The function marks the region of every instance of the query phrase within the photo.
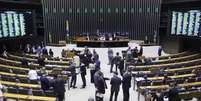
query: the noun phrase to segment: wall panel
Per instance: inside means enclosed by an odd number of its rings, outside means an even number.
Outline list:
[[[144,40],[146,34],[150,38],[148,39],[152,39],[155,29],[158,33],[159,24],[160,20],[160,13],[161,0],[42,0],[43,9],[44,13],[45,37],[45,42],[50,43],[49,37],[49,33],[51,33],[53,42],[51,43],[57,43],[61,40],[64,40],[65,36],[68,32],[71,36],[75,36],[75,34],[90,33],[94,33],[98,30],[101,32],[111,32],[109,33],[120,32],[124,33],[128,32],[130,39],[140,40]],[[69,23],[69,32],[66,31],[66,23],[67,19]],[[158,13],[155,12],[158,7]],[[49,12],[45,12],[46,9]],[[118,12],[115,10],[118,9]]]

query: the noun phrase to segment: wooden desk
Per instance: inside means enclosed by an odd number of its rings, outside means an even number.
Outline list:
[[[201,61],[200,57],[199,59],[192,60],[180,62],[168,64],[162,64],[156,65],[152,65],[138,66],[133,66],[131,65],[128,67],[140,69],[145,69],[158,68],[163,67],[161,68],[166,67],[167,67],[179,65],[183,65],[193,63],[200,62]]]
[[[182,55],[189,53],[189,51],[186,51],[178,53],[167,55],[168,56],[164,56],[152,57],[155,58],[159,58],[161,60],[165,58],[169,59],[168,58],[170,57],[173,58],[177,56]]]
[[[194,74],[185,74],[183,75],[170,76],[167,77],[174,79],[178,78],[191,77],[196,75]],[[148,80],[160,80],[164,79],[164,77],[149,77]]]
[[[54,57],[48,60],[51,61],[58,61],[59,62],[61,60],[66,61],[68,61],[72,59],[73,58],[63,58],[65,57],[59,58]],[[25,53],[26,54],[22,53],[20,54],[24,54],[27,58],[32,58],[37,59],[39,56],[35,54],[31,54]],[[18,54],[17,56],[19,56]],[[21,55],[21,57],[22,57],[22,56]],[[54,60],[51,60],[52,59]],[[58,59],[59,59],[59,60],[58,60]]]
[[[4,93],[3,96],[7,98],[21,99],[25,100],[26,99],[27,99],[29,95],[18,94],[10,93]]]
[[[1,68],[2,67],[13,69],[26,70],[31,70],[28,68],[23,68],[15,66],[11,66],[0,64]],[[9,61],[14,64],[19,62],[17,61],[10,60],[4,59],[2,61]],[[61,68],[68,68],[68,66],[58,66]],[[47,70],[47,72],[51,72],[51,70]],[[57,66],[53,66],[51,67],[55,67]],[[36,70],[39,71],[41,70]],[[1,60],[1,57],[0,59]]]
[[[164,71],[171,72],[179,71],[183,70],[194,69],[201,68],[201,65],[197,65],[195,66],[185,67],[173,69],[168,69]]]
[[[28,78],[28,75],[15,74],[12,73],[0,72],[0,75],[3,75],[15,77],[19,77]]]
[[[37,96],[28,96],[28,98],[26,99],[32,100],[36,100],[39,101],[37,100],[44,101],[56,101],[56,98],[55,97],[51,97]]]
[[[166,89],[170,88],[169,85],[161,85],[157,86],[140,86],[139,89],[142,90],[149,89],[154,90],[152,89],[156,90],[161,89]],[[179,87],[183,87],[196,86],[200,85],[201,87],[201,82],[190,82],[192,83],[178,84]]]
[[[182,60],[183,60],[195,57],[201,55],[198,53],[196,54],[189,55],[181,57],[179,57],[170,59],[160,60],[154,61],[151,63],[155,64],[153,63],[158,63],[171,62]]]
[[[30,84],[20,83],[16,83],[16,86],[22,87],[33,88],[41,88],[41,85],[37,84]]]
[[[167,69],[164,71],[169,72],[173,72],[185,70],[194,69],[201,68],[201,65],[195,65],[197,66],[192,66],[179,68],[171,69]],[[141,74],[147,74],[153,72],[151,71],[134,71],[131,73],[135,75],[139,73],[139,74],[143,73]]]
[[[128,37],[120,37],[119,40],[97,40],[93,39],[87,40],[87,37],[77,37],[75,41],[78,47],[86,47],[84,46],[93,47],[127,47],[130,40],[129,41]]]
[[[0,83],[3,85],[18,86],[20,87],[33,88],[41,88],[41,85],[35,84],[30,84],[20,83],[14,82],[4,81],[0,80]]]
[[[49,60],[45,60],[46,63],[55,64],[64,65],[68,65],[70,63],[67,61],[57,61]],[[9,57],[19,59],[21,60],[23,57],[17,56],[10,54],[8,54]],[[37,62],[38,60],[37,59],[29,58],[26,57],[27,60],[33,62]]]
[[[24,100],[35,100],[39,101],[37,100],[42,101],[56,101],[56,98],[55,97],[51,97],[39,96],[28,95],[20,94],[8,93],[4,93],[3,96],[7,98],[21,99]]]

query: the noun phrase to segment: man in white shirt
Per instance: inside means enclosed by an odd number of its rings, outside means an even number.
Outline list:
[[[35,68],[31,68],[28,73],[29,80],[33,81],[37,81],[38,77],[37,70],[36,72]]]

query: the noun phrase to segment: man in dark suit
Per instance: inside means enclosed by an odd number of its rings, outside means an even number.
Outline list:
[[[95,95],[96,101],[103,101],[103,94],[105,94],[105,89],[107,89],[107,87],[106,83],[104,79],[103,73],[99,70],[94,74],[94,83],[96,90],[96,94],[95,92],[96,97]]]
[[[27,67],[28,65],[28,61],[24,56],[21,60],[21,63],[22,67]]]
[[[123,76],[124,70],[124,59],[121,59],[119,66],[120,75]]]
[[[41,87],[44,93],[45,92],[47,91],[45,90],[49,90],[50,84],[48,78],[46,76],[48,75],[44,74],[40,77]]]
[[[80,67],[81,76],[83,84],[82,87],[83,88],[87,87],[86,86],[86,77],[85,79],[86,73],[86,66],[82,63]]]
[[[129,70],[125,72],[123,76],[122,84],[123,94],[123,101],[129,101],[129,90],[131,86],[131,78],[132,78],[130,70],[128,69]]]
[[[116,72],[117,72],[117,68],[119,68],[119,66],[121,59],[121,55],[120,57],[118,52],[117,52],[115,57],[114,58],[114,63],[116,68]]]
[[[171,86],[171,88],[168,93],[168,97],[169,101],[181,101],[180,97],[179,96],[179,92],[176,86],[176,83],[174,84],[169,85]]]
[[[41,56],[39,56],[38,61],[39,66],[45,66],[45,59]]]
[[[53,89],[54,87],[54,92],[56,95],[58,99],[58,101],[63,101],[64,100],[65,92],[65,82],[62,78],[61,75],[57,75],[59,76],[56,76],[56,78],[54,82]]]
[[[117,97],[118,97],[119,90],[121,83],[121,78],[118,77],[118,73],[116,72],[112,72],[114,73],[113,77],[112,77],[110,82],[111,86],[111,92],[110,97],[110,101],[113,101],[113,96],[115,92],[115,97],[114,101],[117,101]]]

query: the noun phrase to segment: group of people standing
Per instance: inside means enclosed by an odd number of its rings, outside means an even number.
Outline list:
[[[91,53],[91,51],[87,48],[85,48],[83,52],[79,53],[75,53],[77,54],[73,57],[73,59],[70,63],[71,72],[72,76],[71,80],[70,87],[74,88],[78,88],[76,87],[77,75],[80,74],[81,74],[82,81],[83,83],[82,88],[85,88],[86,86],[86,77],[85,77],[87,73],[86,71],[88,67],[89,68],[91,69],[91,83],[95,82],[94,81],[93,77],[96,71],[98,71],[100,68],[100,63],[99,56],[96,51],[97,50],[93,50],[93,53]]]
[[[90,80],[92,84],[93,83],[95,87],[95,101],[103,101],[105,92],[108,87],[106,81],[109,80],[110,80],[111,90],[110,101],[113,101],[113,95],[114,97],[114,101],[117,101],[119,90],[120,92],[120,85],[122,85],[123,95],[123,101],[129,101],[129,90],[131,86],[131,80],[132,76],[131,74],[131,70],[127,69],[125,69],[124,63],[125,59],[121,57],[119,53],[117,51],[116,56],[113,56],[113,50],[111,49],[108,50],[108,55],[109,61],[108,65],[112,65],[111,66],[110,72],[113,73],[113,77],[111,78],[105,77],[103,72],[101,70],[101,63],[99,59],[99,55],[96,51],[95,48],[92,52],[87,48],[85,48],[83,52],[79,53],[78,53],[74,56],[72,61],[70,61],[71,74],[72,74],[71,78],[70,87],[74,88],[78,88],[76,86],[77,79],[77,75],[81,74],[81,77],[83,84],[81,88],[85,88],[86,86],[86,79],[85,77],[87,73],[87,68],[91,69],[90,70],[90,74],[91,78]],[[118,75],[118,69],[119,69],[121,76],[120,78]],[[116,68],[113,72],[113,67],[117,67]]]
[[[110,81],[111,89],[110,97],[110,101],[113,101],[113,95],[114,97],[114,101],[117,101],[118,94],[120,89],[120,85],[122,84],[123,96],[123,101],[129,101],[129,90],[131,86],[131,78],[132,80],[131,70],[128,68],[126,68],[125,63],[126,60],[125,57],[121,57],[118,51],[116,54],[116,56],[113,56],[114,53],[112,49],[109,48],[108,51],[108,58],[109,62],[108,65],[111,65],[110,69],[110,73],[113,73],[113,76]],[[121,79],[118,75],[118,68],[120,73],[120,75],[122,76]],[[115,71],[113,71],[113,67],[115,66]]]

